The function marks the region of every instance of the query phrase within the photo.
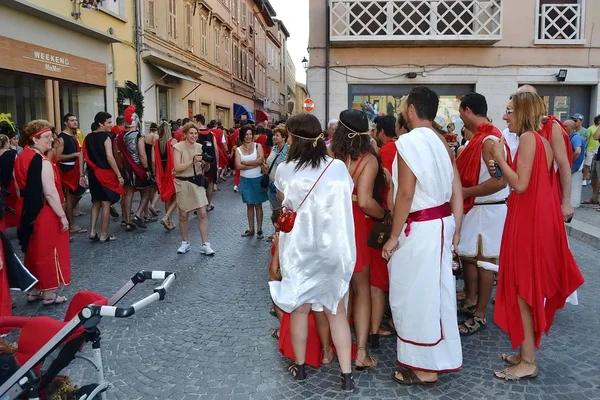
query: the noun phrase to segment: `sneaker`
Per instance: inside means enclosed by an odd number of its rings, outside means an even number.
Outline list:
[[[238,185],[234,185],[234,192],[236,192],[237,194],[238,190]]]
[[[585,186],[583,187],[587,186],[587,182],[585,179],[582,183],[582,186]]]
[[[181,246],[178,248],[177,253],[180,254],[184,254],[190,251],[191,247],[191,246],[188,242],[184,241],[182,241]]]
[[[353,378],[352,373],[345,373],[347,374],[342,373],[341,375],[342,385],[342,391],[345,392],[354,392],[355,387]]]
[[[133,224],[138,228],[143,230],[147,229],[147,227],[143,220],[137,216],[134,216],[132,219]]]
[[[209,256],[214,256],[215,253],[213,249],[211,247],[209,242],[205,243],[200,247],[200,253]],[[188,245],[189,247],[189,244]]]

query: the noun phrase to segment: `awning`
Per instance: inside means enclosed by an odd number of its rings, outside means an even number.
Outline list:
[[[233,106],[234,116],[233,117],[234,121],[238,121],[242,120],[244,116],[246,120],[253,123],[256,121],[252,112],[245,106],[240,104],[234,103],[233,102]]]
[[[259,123],[266,121],[268,121],[272,118],[271,117],[268,113],[263,110],[257,109],[256,111],[255,109],[256,118],[256,122]]]
[[[198,80],[182,73],[178,72],[166,67],[152,63],[152,65],[160,70],[166,74],[185,80],[198,84],[202,83]]]

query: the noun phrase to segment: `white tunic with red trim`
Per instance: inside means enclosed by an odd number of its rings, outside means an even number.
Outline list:
[[[408,238],[404,228],[399,239],[399,248],[393,255],[388,265],[390,276],[390,291],[389,298],[397,335],[397,357],[399,364],[411,369],[435,372],[447,372],[459,370],[462,365],[462,352],[456,312],[456,285],[452,270],[452,240],[455,229],[454,216],[450,216],[422,222],[411,222]],[[396,142],[398,153],[409,167],[417,179],[411,212],[434,208],[449,202],[452,194],[453,168],[447,149],[438,136],[430,128],[417,128],[399,138]],[[394,192],[398,187],[397,159],[393,168]]]

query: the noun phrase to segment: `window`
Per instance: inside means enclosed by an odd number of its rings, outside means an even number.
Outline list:
[[[120,16],[124,16],[125,12],[124,7],[124,0],[102,0],[98,2],[99,4],[103,9]]]
[[[220,53],[220,30],[219,26],[214,28],[215,48],[215,62],[218,66],[219,65],[221,64]]]
[[[157,86],[158,98],[158,104],[159,120],[163,120],[170,121],[169,104],[169,89],[163,86]]]
[[[267,82],[267,98],[270,98],[271,96],[271,91],[272,93],[271,86],[271,81],[270,78]]]
[[[192,5],[186,2],[185,7],[185,22],[186,26],[185,33],[185,44],[187,49],[193,50],[193,29],[192,22],[193,16]]]
[[[233,43],[232,58],[232,72],[235,77],[239,77],[238,70],[238,47],[237,43]]]
[[[536,27],[537,32],[536,43],[553,42],[553,41],[561,43],[570,42],[574,44],[585,44],[583,21],[585,20],[585,6],[582,0],[537,0],[538,13]]]
[[[247,52],[248,51],[244,50],[242,52],[242,58],[241,69],[242,67],[241,76],[243,80],[243,81],[247,82],[248,80],[248,76],[247,72],[248,66],[248,61]]]
[[[148,28],[156,28],[156,0],[148,0],[147,5],[147,24]]]
[[[191,100],[188,100],[188,118],[192,119],[195,114],[195,101]]]
[[[230,37],[225,35],[224,40],[224,67],[228,72],[230,69],[231,64],[230,45]]]
[[[253,85],[254,85],[254,72],[253,74],[254,66],[254,61],[253,56],[252,54],[248,54],[248,67],[247,65],[248,73],[248,78],[249,78],[248,82]]]
[[[235,22],[239,23],[239,0],[232,0],[231,5],[231,14],[232,18]]]
[[[177,39],[177,8],[176,0],[168,0],[168,19],[169,17],[168,26],[168,36],[172,39]]]
[[[208,49],[207,28],[207,20],[206,18],[202,16],[200,20],[201,40],[201,56],[205,58],[208,57]]]
[[[247,5],[244,0],[241,0],[241,24],[243,29],[246,29],[247,27]]]

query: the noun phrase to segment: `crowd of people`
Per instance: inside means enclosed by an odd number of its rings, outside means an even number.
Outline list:
[[[440,101],[436,93],[425,87],[414,88],[403,103],[397,120],[391,116],[378,116],[371,125],[363,111],[346,110],[323,131],[318,120],[310,114],[295,115],[287,121],[287,158],[278,165],[273,182],[278,197],[272,219],[276,229],[268,274],[274,314],[281,323],[272,333],[283,355],[294,360],[288,370],[297,381],[307,379],[307,364],[317,368],[338,357],[343,391],[354,391],[352,361],[357,372],[377,367],[377,360],[367,350],[379,347],[379,336],[389,329],[396,335],[397,360],[401,367],[390,378],[401,385],[434,385],[442,373],[457,371],[462,367],[461,337],[478,333],[489,323],[486,316],[498,272],[493,321],[508,334],[512,347],[520,352],[500,355],[509,367],[493,372],[496,378],[508,381],[535,378],[539,372],[536,354],[543,332],[549,332],[556,311],[569,299],[576,304],[576,290],[584,281],[568,245],[564,223],[573,216],[570,199],[572,154],[563,124],[548,115],[543,101],[531,86],[524,86],[510,98],[503,118],[509,127],[505,136],[490,121],[485,97],[474,92],[463,97],[459,109],[467,142],[460,147],[454,134],[449,135],[434,123]],[[382,324],[387,299],[393,316],[388,327]],[[455,276],[462,272],[465,287],[458,290]],[[564,159],[570,165],[566,177],[560,167]],[[351,341],[350,325],[354,325],[355,345]]]
[[[500,356],[511,366],[493,373],[496,378],[510,381],[537,377],[538,369],[535,349],[552,324],[555,312],[570,298],[576,302],[576,290],[584,281],[568,246],[564,223],[572,218],[571,177],[574,157],[567,126],[546,113],[544,102],[531,86],[523,86],[509,100],[504,117],[509,127],[503,134],[490,122],[486,97],[473,92],[462,97],[459,110],[465,141],[459,147],[453,124],[444,131],[434,122],[440,101],[436,93],[425,87],[415,87],[404,100],[397,118],[383,114],[371,122],[362,110],[345,110],[323,130],[317,118],[310,114],[294,115],[284,124],[269,127],[243,120],[230,131],[200,115],[180,121],[152,123],[144,133],[134,106],[129,106],[113,125],[112,114],[97,112],[89,134],[79,141],[77,116],[65,114],[60,134],[45,120],[30,121],[20,134],[20,145],[0,134],[0,175],[5,206],[1,228],[16,227],[26,266],[40,282],[27,293],[27,302],[54,306],[68,301],[55,291],[70,283],[70,241],[83,232],[91,242],[108,243],[118,239],[110,233],[110,219],[121,217],[121,227],[127,232],[147,229],[148,223],[159,222],[168,231],[175,230],[175,211],[182,241],[176,253],[190,252],[189,213],[196,214],[201,238],[199,253],[209,256],[216,254],[208,241],[208,218],[219,183],[234,175],[234,188],[247,208],[248,227],[240,236],[264,238],[264,203],[269,202],[273,227],[269,284],[274,314],[281,324],[272,333],[283,355],[294,360],[288,370],[297,381],[307,379],[307,365],[329,364],[338,357],[343,391],[354,391],[353,372],[376,368],[379,361],[368,352],[380,346],[380,336],[396,335],[398,370],[390,377],[400,385],[435,385],[440,374],[462,369],[461,337],[484,330],[498,272],[493,321],[507,334],[518,353]],[[77,225],[78,204],[88,189],[92,200],[89,231]],[[12,309],[5,268],[0,270],[0,316],[10,315]],[[458,291],[455,277],[460,264],[465,286]],[[140,193],[137,208],[133,209],[135,193]],[[164,202],[164,215],[160,218],[159,203]]]

